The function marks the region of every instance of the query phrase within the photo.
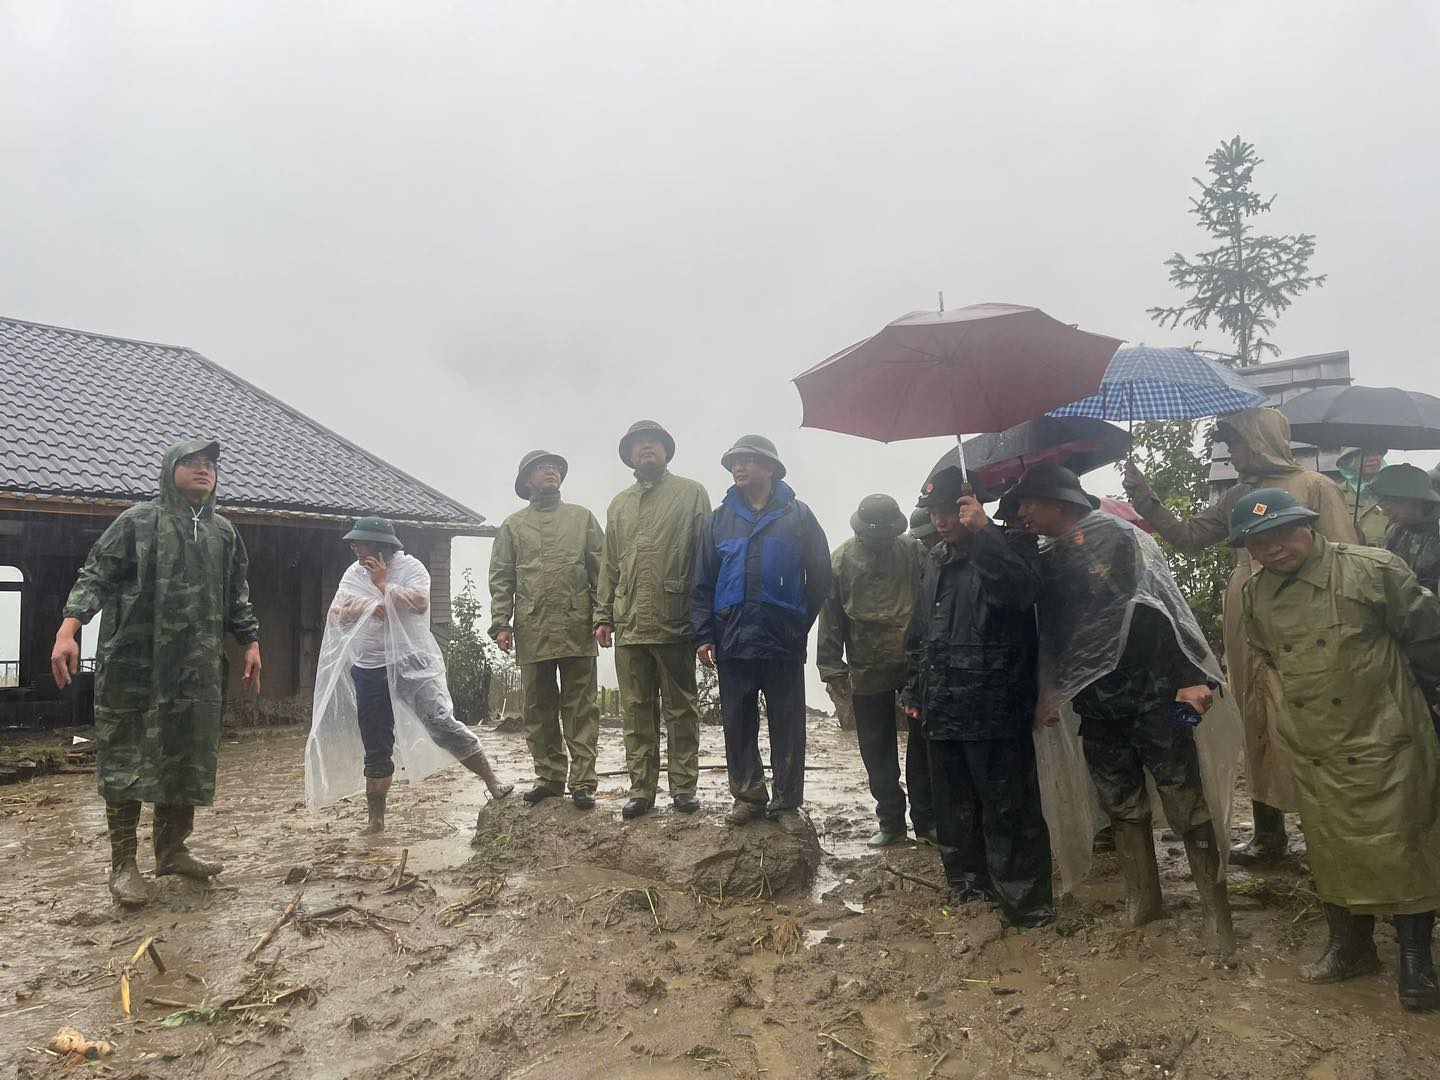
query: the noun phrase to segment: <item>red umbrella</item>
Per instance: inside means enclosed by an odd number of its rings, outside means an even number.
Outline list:
[[[1120,340],[1075,329],[1032,307],[987,302],[942,312],[914,312],[894,321],[871,338],[848,347],[794,379],[805,409],[801,425],[851,434],[886,442],[919,437],[1002,431],[1059,406],[1095,394]]]

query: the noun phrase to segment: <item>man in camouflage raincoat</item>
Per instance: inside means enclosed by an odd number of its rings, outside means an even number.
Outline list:
[[[112,861],[109,890],[118,902],[135,905],[148,900],[148,886],[138,871],[136,834],[142,802],[154,803],[155,875],[178,874],[204,881],[220,871],[222,865],[197,858],[186,849],[196,805],[210,805],[214,797],[218,750],[228,674],[223,638],[227,632],[245,647],[244,683],[258,693],[261,667],[257,621],[249,600],[247,552],[233,525],[214,511],[219,443],[204,439],[178,442],[164,454],[159,498],[124,511],[95,543],[68,598],[52,656],[52,671],[58,687],[65,687],[78,666],[77,630],[103,611],[97,661],[95,716],[98,790],[106,802]]]

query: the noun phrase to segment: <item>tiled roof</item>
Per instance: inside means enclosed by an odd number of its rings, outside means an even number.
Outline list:
[[[379,513],[402,521],[434,523],[466,532],[479,527],[484,517],[427,486],[187,348],[149,343],[0,318],[0,490],[25,494],[135,500],[154,497],[163,450],[181,438],[214,437],[224,446],[220,488],[222,505],[294,512],[345,515]]]

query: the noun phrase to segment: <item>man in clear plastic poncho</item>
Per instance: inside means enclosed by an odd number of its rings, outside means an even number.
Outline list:
[[[1259,487],[1281,487],[1317,514],[1316,529],[1332,540],[1352,542],[1358,538],[1340,488],[1326,476],[1300,466],[1291,451],[1289,422],[1277,409],[1256,407],[1218,418],[1215,436],[1227,443],[1240,480],[1218,499],[1182,523],[1155,494],[1133,462],[1126,464],[1124,486],[1133,506],[1166,542],[1181,552],[1191,554],[1227,539],[1230,511],[1240,498]],[[1231,851],[1232,860],[1242,865],[1279,863],[1286,857],[1288,846],[1283,812],[1297,809],[1289,757],[1276,735],[1277,716],[1283,706],[1273,678],[1251,654],[1240,621],[1242,586],[1259,568],[1242,548],[1235,553],[1235,565],[1224,596],[1224,649],[1228,684],[1243,721],[1246,738],[1246,779],[1253,805],[1255,828],[1251,840]]]
[[[429,627],[431,577],[420,560],[404,552],[390,520],[375,516],[360,518],[344,538],[357,558],[342,577],[329,610],[316,679],[312,727],[306,750],[306,798],[311,808],[326,805],[358,791],[362,775],[369,817],[363,833],[376,834],[384,830],[386,801],[397,767],[409,778],[420,779],[457,761],[483,780],[492,798],[505,798],[514,788],[498,781],[475,734],[455,719],[442,655]]]
[[[228,671],[223,639],[227,633],[244,646],[244,685],[258,693],[261,667],[257,621],[249,599],[247,554],[234,525],[215,512],[220,443],[198,438],[177,443],[166,452],[160,474],[160,497],[125,510],[96,541],[68,598],[52,656],[52,673],[59,688],[66,687],[79,664],[76,631],[103,610],[97,661],[95,716],[98,790],[105,801],[112,860],[109,888],[117,903],[139,906],[149,898],[149,888],[137,866],[137,830],[143,802],[154,803],[155,876],[177,874],[203,881],[220,872],[221,865],[190,854],[185,843],[194,825],[195,807],[213,803]]]
[[[1380,472],[1386,466],[1385,449],[1356,447],[1348,450],[1337,458],[1336,466],[1343,479],[1339,482],[1347,508],[1357,529],[1361,541],[1365,546],[1384,547],[1388,521],[1378,503],[1372,484]]]
[[[1222,675],[1155,541],[1130,523],[1098,510],[1099,500],[1085,493],[1073,472],[1048,463],[1031,468],[1002,500],[1002,512],[1048,540],[1041,556],[1045,584],[1037,607],[1040,633],[1039,720],[1054,726],[1061,705],[1069,701],[1080,718],[1080,743],[1103,810],[1111,822],[1126,888],[1128,922],[1138,927],[1164,914],[1145,773],[1153,777],[1170,827],[1182,837],[1199,896],[1207,944],[1224,957],[1234,952],[1234,940],[1218,842],[1228,828],[1230,793],[1242,746],[1238,717],[1222,709],[1203,722],[1217,738],[1219,775],[1207,797],[1194,728],[1211,709]]]

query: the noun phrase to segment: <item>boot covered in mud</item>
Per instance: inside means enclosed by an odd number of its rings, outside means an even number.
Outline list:
[[[1418,914],[1393,916],[1393,920],[1400,947],[1400,967],[1398,981],[1398,995],[1402,1007],[1408,1011],[1434,1011],[1440,1008],[1440,987],[1433,961],[1432,944],[1435,915],[1434,911]]]
[[[1374,916],[1357,916],[1342,907],[1328,903],[1323,903],[1328,929],[1326,948],[1318,960],[1303,967],[1298,976],[1299,981],[1307,983],[1327,983],[1340,981],[1379,971],[1380,963],[1373,939]]]
[[[1160,918],[1165,914],[1152,833],[1151,819],[1147,817],[1140,822],[1113,821],[1115,844],[1125,886],[1126,898],[1125,920],[1129,926],[1138,927]]]
[[[461,765],[482,779],[492,799],[498,801],[510,795],[514,790],[514,784],[501,784],[482,748],[460,761]]]
[[[156,805],[154,809],[154,847],[156,863],[155,876],[178,875],[196,880],[205,881],[222,871],[223,863],[198,858],[187,849],[186,841],[193,830],[195,807],[188,805]]]
[[[1254,830],[1251,838],[1243,844],[1232,847],[1230,854],[1230,861],[1242,866],[1272,866],[1285,860],[1288,849],[1288,841],[1283,810],[1257,801],[1252,801]]]
[[[137,861],[138,842],[137,833],[141,810],[140,802],[106,802],[107,828],[112,855],[109,889],[113,899],[120,904],[133,907],[145,904],[150,898],[150,887],[139,871]]]
[[[1206,946],[1224,961],[1233,957],[1235,942],[1226,883],[1220,872],[1220,859],[1213,824],[1208,822],[1191,830],[1183,835],[1185,849],[1201,907],[1203,933]]]
[[[368,817],[366,826],[361,830],[361,835],[373,835],[383,832],[385,827],[385,813],[387,796],[393,777],[367,778],[365,791]]]

